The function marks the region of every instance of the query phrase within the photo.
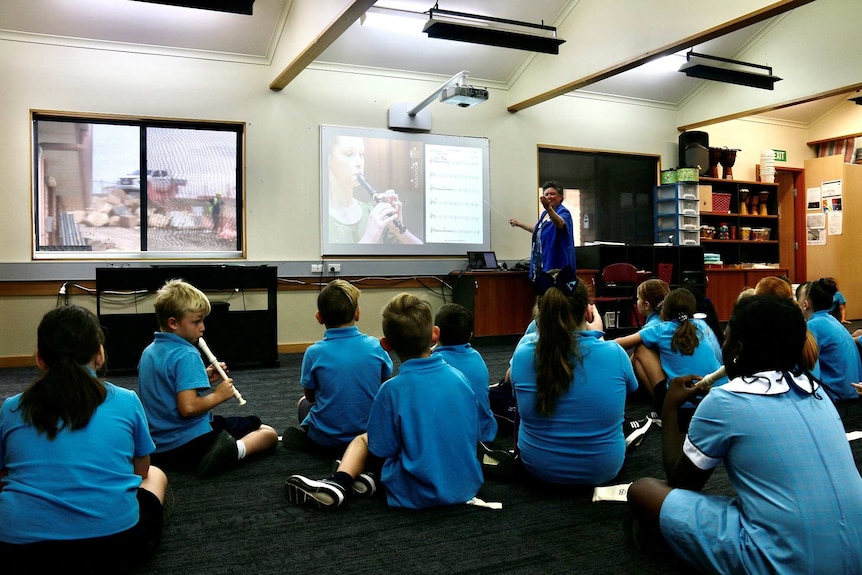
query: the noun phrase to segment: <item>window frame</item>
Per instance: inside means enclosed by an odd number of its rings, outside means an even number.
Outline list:
[[[117,260],[128,261],[151,260],[243,260],[247,258],[245,195],[245,144],[246,122],[197,120],[87,113],[77,113],[42,110],[30,110],[31,144],[31,257],[34,261],[57,260]],[[41,148],[48,143],[39,141],[39,122],[61,122],[74,124],[130,126],[138,128],[140,138],[138,174],[146,174],[151,170],[164,169],[159,166],[147,166],[147,131],[151,128],[201,130],[234,133],[236,138],[236,153],[235,160],[236,176],[232,184],[234,188],[236,238],[233,249],[157,251],[147,248],[149,224],[146,211],[148,196],[146,185],[139,191],[141,206],[139,233],[140,247],[136,250],[112,251],[90,251],[83,249],[52,249],[53,244],[43,242],[43,235],[48,232],[41,229],[43,223],[49,225],[51,230],[56,230],[59,222],[47,218],[59,218],[59,214],[47,215],[51,213],[50,206],[43,206],[43,198],[47,198],[50,176],[47,169],[43,170]],[[88,181],[92,189],[94,179],[91,173]]]

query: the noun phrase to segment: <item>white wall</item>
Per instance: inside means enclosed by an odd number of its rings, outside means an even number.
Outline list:
[[[422,100],[440,83],[440,79],[408,79],[318,68],[307,69],[282,92],[269,91],[268,86],[281,70],[277,67],[9,41],[0,41],[3,87],[0,96],[0,189],[5,205],[0,212],[0,264],[21,264],[34,269],[60,265],[53,263],[31,263],[30,109],[247,122],[246,200],[248,260],[264,263],[319,260],[319,128],[320,124],[386,128],[386,111],[393,102]],[[536,216],[537,146],[542,144],[662,155],[663,166],[677,165],[677,112],[663,107],[609,102],[589,97],[565,96],[513,114],[506,111],[507,93],[492,88],[489,102],[469,109],[431,104],[434,133],[489,137],[491,152],[492,246],[502,260],[519,260],[529,253],[529,235],[507,225],[508,217],[528,219]],[[6,298],[0,298],[0,316],[7,327],[0,336],[0,357],[25,356],[32,352],[38,319],[55,304],[55,298]],[[323,332],[313,319],[316,292],[292,292],[279,295],[279,343],[311,342]],[[379,308],[396,290],[364,291],[362,329],[379,336]],[[796,135],[784,131],[749,139],[740,137],[737,146],[755,150],[768,143],[796,156],[795,145],[778,139]],[[91,296],[74,295],[74,301],[94,308]],[[441,298],[423,291],[436,307]],[[740,123],[740,135],[750,128]]]

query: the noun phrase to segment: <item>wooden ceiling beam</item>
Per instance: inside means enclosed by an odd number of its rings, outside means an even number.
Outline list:
[[[340,14],[282,71],[269,86],[271,90],[278,91],[283,89],[337,39],[359,18],[374,4],[376,0],[355,0],[344,8]]]
[[[638,67],[652,60],[675,53],[698,44],[706,42],[779,15],[814,1],[815,0],[781,0],[773,4],[735,19],[680,40],[674,43],[652,51],[633,59],[573,81],[533,97],[511,105],[507,108],[509,112],[517,112],[614,76]]]

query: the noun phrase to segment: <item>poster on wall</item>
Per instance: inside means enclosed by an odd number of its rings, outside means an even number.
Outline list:
[[[842,180],[834,180],[821,183],[821,198],[823,211],[827,216],[827,227],[828,235],[842,235],[843,231]]]
[[[806,213],[807,245],[826,245],[826,235],[825,231],[826,225],[826,214],[822,212]]]
[[[808,188],[807,193],[806,200],[807,210],[811,211],[814,210],[819,211],[821,208],[821,190],[818,186],[818,188]]]

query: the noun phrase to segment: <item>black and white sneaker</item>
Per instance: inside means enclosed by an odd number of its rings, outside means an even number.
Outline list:
[[[312,480],[300,475],[292,475],[285,482],[286,495],[289,502],[295,505],[313,505],[320,509],[333,510],[337,509],[345,500],[345,493],[342,487],[333,481],[327,479],[323,480]]]
[[[642,443],[645,436],[654,421],[648,417],[638,420],[625,420],[623,424],[623,429],[627,448],[632,448],[637,447]]]
[[[511,452],[503,450],[495,450],[490,448],[482,442],[479,442],[477,448],[477,455],[485,476],[497,479],[504,479],[513,474],[517,457]]]
[[[376,493],[377,489],[376,481],[373,474],[369,473],[361,473],[354,479],[351,490],[353,496],[361,498],[367,498],[371,497]]]
[[[651,420],[652,420],[653,424],[660,428],[662,427],[662,421],[659,414],[655,411],[651,411],[648,415],[647,417]]]
[[[352,495],[362,498],[365,498],[373,496],[377,490],[376,480],[374,474],[369,472],[364,472],[359,474],[354,480],[351,489]],[[341,459],[336,459],[333,464],[332,469],[332,475],[335,475],[341,463]]]

